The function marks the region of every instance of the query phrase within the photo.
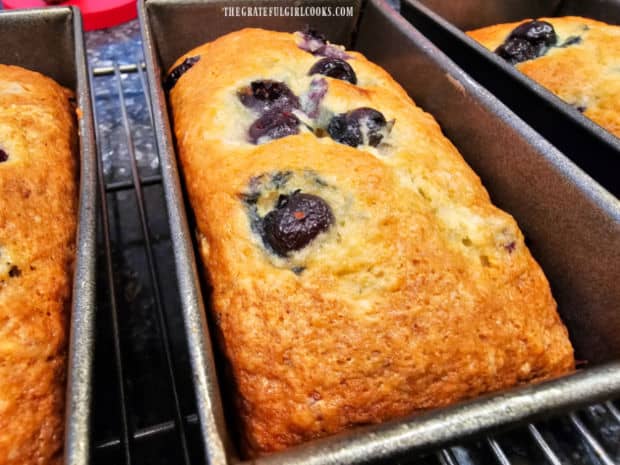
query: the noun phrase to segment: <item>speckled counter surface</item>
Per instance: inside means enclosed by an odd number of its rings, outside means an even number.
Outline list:
[[[107,182],[126,181],[130,176],[129,155],[124,137],[118,96],[117,81],[112,77],[94,78],[94,91],[97,101],[98,132],[101,138],[102,156],[105,177]],[[135,20],[116,27],[85,33],[89,64],[93,69],[139,63],[143,61],[142,44],[138,22]],[[158,160],[153,145],[153,137],[150,116],[141,83],[140,76],[136,73],[122,73],[121,80],[126,104],[134,138],[137,162],[141,176],[150,176],[156,174],[158,169]]]

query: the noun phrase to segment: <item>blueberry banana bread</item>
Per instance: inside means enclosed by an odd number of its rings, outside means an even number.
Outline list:
[[[509,62],[522,72],[545,87],[611,133],[620,138],[620,27],[589,19],[578,17],[562,17],[560,18],[544,18],[496,25],[468,32],[471,37]]]
[[[249,457],[277,450],[358,425],[381,422],[499,389],[560,375],[574,368],[573,352],[546,279],[524,244],[523,236],[512,217],[492,205],[484,188],[430,115],[421,110],[386,72],[357,53],[336,47],[314,31],[292,34],[245,28],[194,49],[177,60],[164,82],[169,94],[179,155],[197,225],[201,257],[213,288],[212,308],[215,330],[230,370],[242,433],[241,448]]]
[[[67,326],[72,276],[76,222],[76,143],[77,137],[70,92],[47,77],[18,67],[0,65],[0,465],[44,465],[61,463],[63,437]]]

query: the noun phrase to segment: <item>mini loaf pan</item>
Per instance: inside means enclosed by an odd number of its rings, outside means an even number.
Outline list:
[[[620,393],[620,317],[617,266],[620,259],[620,206],[615,199],[452,62],[382,0],[355,3],[356,18],[315,17],[224,17],[222,7],[234,5],[257,5],[261,2],[143,0],[139,6],[149,84],[159,149],[179,285],[206,457],[210,465],[236,464],[239,460],[230,426],[235,415],[221,404],[227,385],[218,383],[217,366],[205,311],[208,288],[201,284],[192,238],[194,226],[181,181],[162,78],[176,59],[193,47],[231,31],[250,25],[292,32],[307,24],[326,33],[331,40],[358,50],[388,70],[423,108],[435,116],[443,129],[484,182],[495,203],[515,216],[528,239],[532,252],[547,273],[579,359],[589,361],[584,368],[569,376],[532,386],[517,388],[376,426],[360,428],[256,459],[255,464],[348,464],[375,463],[421,451],[499,427],[526,421],[550,412],[570,408]],[[338,0],[313,2],[322,5],[339,5]]]
[[[43,74],[52,78],[62,85],[74,91],[77,100],[80,160],[79,212],[70,323],[70,332],[68,360],[64,461],[66,465],[88,464],[89,452],[90,408],[91,396],[91,373],[94,342],[96,238],[96,214],[97,208],[95,139],[90,95],[82,29],[82,20],[78,9],[66,7],[0,12],[0,28],[2,39],[0,50],[0,63],[20,66]]]
[[[462,32],[487,26],[531,18],[566,16],[581,16],[620,25],[620,0],[517,0],[507,1],[485,0],[401,0],[401,12],[404,17],[475,79],[490,91],[574,162],[616,196],[620,196],[620,183],[617,176],[620,171],[620,140],[585,116],[575,108],[558,97]]]

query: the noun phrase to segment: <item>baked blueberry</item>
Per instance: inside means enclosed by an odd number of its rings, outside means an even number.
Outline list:
[[[279,109],[289,111],[299,107],[299,100],[286,84],[282,82],[270,80],[263,80],[259,81],[254,81],[248,86],[238,91],[239,98],[243,105],[254,110],[263,113],[275,109]]]
[[[307,26],[302,33],[304,38],[310,41],[315,41],[318,46],[322,46],[327,44],[327,40],[326,36],[317,30]]]
[[[9,276],[12,277],[17,277],[21,276],[22,273],[19,267],[15,265],[13,265],[9,270]]]
[[[305,31],[296,33],[299,39],[298,43],[298,47],[315,55],[341,59],[349,59],[350,57],[344,50],[344,48],[331,44],[329,44],[325,36],[314,29],[306,28]]]
[[[564,48],[574,45],[578,45],[582,42],[582,38],[578,36],[569,36],[562,44],[558,46]]]
[[[302,249],[306,246],[322,232],[326,231],[334,221],[333,213],[326,201],[316,195],[301,193],[297,191],[289,195],[281,195],[274,209],[263,218],[263,240],[275,253],[281,256],[286,256],[289,252]]]
[[[510,38],[506,42],[496,49],[495,53],[509,62],[513,64],[537,58],[539,55],[538,47],[526,40],[521,38]]]
[[[515,28],[510,34],[503,44],[498,47],[494,52],[512,64],[514,64],[536,58],[543,55],[549,47],[557,43],[557,37],[553,27],[549,22],[533,20],[524,23]]]
[[[307,116],[314,119],[319,117],[321,105],[323,99],[327,93],[328,89],[328,85],[326,79],[322,78],[313,78],[310,84],[308,91],[301,97],[301,105],[302,109]]]
[[[166,91],[170,91],[174,86],[183,74],[186,72],[195,64],[200,60],[200,56],[187,57],[180,65],[179,65],[172,70],[168,76],[164,79],[163,86]]]
[[[8,159],[9,158],[7,153],[2,149],[0,149],[0,163],[2,162],[6,162]]]
[[[535,20],[526,22],[520,25],[512,31],[511,36],[525,39],[534,44],[541,43],[547,46],[554,45],[557,41],[557,37],[553,27],[551,24],[545,21],[540,21]]]
[[[275,189],[280,189],[284,188],[291,178],[294,172],[288,171],[277,171],[272,175],[271,179],[271,183]]]
[[[362,107],[343,114],[336,115],[330,121],[327,130],[331,138],[340,143],[355,147],[359,145],[367,144],[374,147],[378,146],[381,141],[391,128],[388,124],[383,114],[376,110],[366,107]]]
[[[357,77],[352,67],[344,60],[336,58],[323,58],[315,63],[309,71],[309,75],[319,74],[349,82],[353,84],[357,84]]]
[[[510,254],[511,254],[515,251],[516,247],[516,242],[514,241],[512,241],[504,245],[505,250]]]
[[[298,125],[299,121],[297,117],[288,111],[280,111],[276,109],[264,114],[255,121],[249,128],[249,138],[251,142],[255,144],[292,135],[299,133]]]
[[[325,36],[316,30],[307,27],[303,32],[298,32],[297,34],[301,39],[298,43],[299,48],[300,48],[311,53],[316,54],[323,50],[327,44],[327,40]]]

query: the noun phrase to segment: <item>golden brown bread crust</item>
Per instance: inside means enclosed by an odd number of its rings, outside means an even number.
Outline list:
[[[577,37],[581,39],[579,43],[564,47],[551,47],[544,56],[517,64],[516,68],[545,87],[568,103],[581,109],[585,109],[584,114],[595,122],[620,138],[620,27],[581,17],[562,17],[558,18],[540,18],[552,24],[558,37],[557,44],[563,44],[569,37]],[[513,29],[526,20],[516,22],[494,25],[466,33],[490,50],[495,50],[508,36]]]
[[[44,465],[60,463],[63,438],[66,342],[76,224],[77,195],[76,174],[77,163],[76,128],[69,92],[47,77],[18,67],[0,65],[0,147],[8,156],[8,160],[0,163],[0,461],[4,465]]]
[[[572,349],[544,275],[527,250],[515,221],[490,203],[487,192],[430,115],[416,107],[404,90],[383,70],[353,51],[349,62],[357,74],[358,86],[330,78],[323,108],[338,113],[367,105],[396,121],[388,138],[378,147],[350,147],[307,131],[258,145],[248,144],[246,132],[255,115],[238,101],[237,90],[260,78],[283,81],[299,96],[309,87],[308,70],[319,58],[298,48],[294,35],[246,28],[194,49],[177,61],[199,54],[200,60],[182,76],[170,93],[178,151],[197,224],[202,258],[213,288],[212,307],[221,344],[230,365],[243,432],[242,447],[249,456],[276,450],[360,424],[379,422],[522,383],[541,380],[567,372],[574,367]],[[267,250],[252,226],[252,218],[271,209],[279,194],[298,190],[323,197],[331,206],[336,223],[302,250],[282,259]],[[258,191],[260,200],[247,200]]]

